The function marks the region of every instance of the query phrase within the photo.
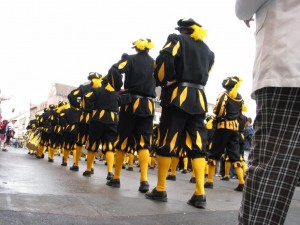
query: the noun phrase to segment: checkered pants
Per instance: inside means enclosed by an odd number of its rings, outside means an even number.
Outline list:
[[[239,215],[239,224],[248,225],[279,225],[284,223],[286,216],[300,173],[300,88],[278,88],[268,87],[256,91],[255,96],[257,107],[257,115],[255,119],[254,126],[255,131],[252,146],[249,157],[249,167]]]

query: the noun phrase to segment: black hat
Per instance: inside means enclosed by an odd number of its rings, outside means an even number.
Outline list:
[[[58,103],[58,107],[60,107],[64,105],[65,104],[64,101],[59,101]]]
[[[53,104],[50,104],[49,107],[50,109],[54,109],[58,107],[57,106]]]
[[[96,72],[90,72],[88,76],[88,80],[90,80],[90,81],[95,78],[99,78],[98,79],[102,77],[102,75]]]
[[[195,25],[200,26],[198,27],[203,27],[195,21],[193,19],[189,18],[190,19],[180,19],[177,23],[178,27],[174,28],[177,30],[182,29],[191,29],[190,26]]]
[[[222,84],[223,88],[227,89],[225,90],[230,90],[240,81],[239,78],[240,77],[235,76],[233,77],[227,77],[227,78],[223,80]]]

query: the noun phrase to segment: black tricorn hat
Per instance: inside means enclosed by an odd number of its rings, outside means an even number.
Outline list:
[[[49,106],[50,109],[56,109],[57,107],[57,105],[51,104]]]
[[[228,77],[223,80],[222,84],[223,88],[225,88],[227,90],[231,90],[239,81],[239,77],[235,76],[231,77]]]
[[[202,26],[191,18],[187,19],[180,19],[177,23],[178,27],[174,28],[177,30],[182,29],[191,29],[190,26],[195,25],[200,26],[198,27],[202,27]]]
[[[90,81],[95,78],[99,78],[98,79],[102,77],[102,75],[96,72],[90,72],[88,76],[88,80],[90,80]]]

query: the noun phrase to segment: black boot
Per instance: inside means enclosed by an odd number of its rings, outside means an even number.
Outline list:
[[[166,178],[167,180],[176,181],[176,175],[168,175]]]
[[[204,185],[205,188],[213,189],[213,182],[206,182]]]
[[[106,179],[109,180],[111,180],[113,178],[114,174],[112,172],[108,172]]]
[[[106,185],[117,188],[120,188],[120,179],[112,179],[108,181],[107,181]]]
[[[125,170],[129,171],[133,171],[133,167],[129,167]]]
[[[48,162],[52,162],[50,163],[54,162],[54,159],[48,158]]]
[[[72,165],[74,166],[70,167],[70,170],[75,171],[79,171],[79,166]]]
[[[231,179],[227,176],[222,177],[220,180],[227,181],[229,181]]]
[[[83,176],[90,177],[91,177],[91,173],[92,175],[91,171],[85,171],[84,173],[83,171]]]
[[[206,204],[206,196],[204,195],[193,195],[189,201],[187,203],[190,205],[194,206],[198,208],[205,208]]]
[[[147,181],[144,181],[140,182],[140,184],[139,191],[143,193],[147,193],[145,192],[149,191],[149,185]]]
[[[196,181],[195,177],[191,177],[189,181],[191,183],[196,183]]]
[[[165,191],[157,191],[155,187],[151,192],[147,192],[145,195],[146,198],[149,199],[157,201],[166,202],[167,202],[167,192]]]
[[[243,192],[244,184],[239,184],[234,190],[239,192]]]

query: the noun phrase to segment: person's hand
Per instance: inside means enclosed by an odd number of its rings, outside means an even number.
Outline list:
[[[122,89],[118,91],[118,94],[121,95],[125,93],[125,92],[129,90],[127,89]]]
[[[167,81],[166,87],[167,87],[175,83],[176,81],[177,83],[177,80],[173,80],[171,81]]]
[[[246,26],[250,28],[250,22],[255,20],[252,18],[251,18],[247,20],[244,20],[244,22],[246,25]]]

